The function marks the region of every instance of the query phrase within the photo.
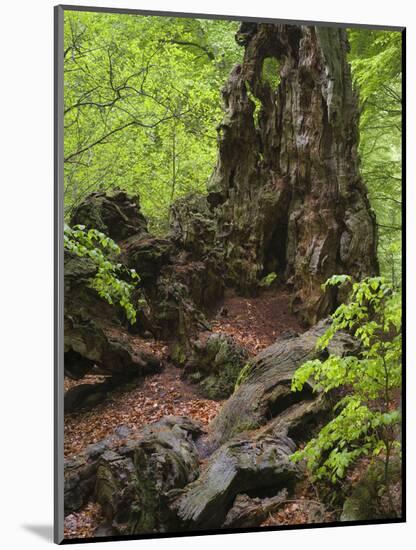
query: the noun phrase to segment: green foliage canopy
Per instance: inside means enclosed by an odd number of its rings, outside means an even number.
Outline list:
[[[216,127],[222,117],[221,89],[232,66],[241,57],[241,49],[234,41],[237,22],[167,17],[128,16],[120,14],[65,12],[64,61],[65,139],[64,149],[65,167],[65,210],[67,216],[90,191],[109,190],[117,186],[131,193],[140,193],[144,214],[148,217],[153,230],[162,231],[167,225],[170,205],[175,198],[192,191],[203,192],[216,160]]]
[[[239,22],[216,20],[84,12],[66,12],[64,27],[64,125],[65,214],[68,220],[73,209],[90,192],[118,187],[141,197],[142,207],[152,230],[161,233],[168,227],[170,204],[177,198],[191,192],[204,193],[216,159],[216,127],[222,118],[221,90],[233,65],[241,60],[243,49],[233,40]],[[348,33],[351,49],[349,56],[355,85],[359,92],[361,109],[360,128],[360,152],[362,173],[369,190],[370,201],[377,214],[379,234],[379,257],[382,274],[399,286],[401,278],[401,104],[401,32],[350,29]],[[263,62],[262,77],[274,89],[279,83],[277,61],[269,58]]]
[[[169,207],[176,198],[189,193],[204,193],[217,155],[216,127],[223,116],[220,91],[233,65],[241,60],[242,50],[233,39],[239,23],[229,21],[79,12],[66,12],[64,30],[64,128],[65,212],[68,219],[75,207],[92,191],[107,191],[117,187],[141,197],[141,205],[153,231],[163,232],[169,223]],[[392,285],[382,276],[353,283],[348,276],[336,275],[325,286],[351,285],[349,300],[338,308],[332,317],[332,324],[316,345],[323,351],[339,331],[348,330],[360,343],[360,352],[342,357],[333,355],[305,363],[294,375],[292,389],[299,392],[307,382],[326,394],[346,386],[348,393],[336,406],[334,418],[305,447],[294,454],[293,460],[304,459],[315,477],[335,482],[343,478],[358,458],[365,455],[382,455],[387,462],[398,443],[395,436],[401,415],[392,396],[401,385],[401,296],[399,290],[401,278],[401,125],[402,115],[401,32],[353,29],[348,31],[351,48],[349,57],[361,107],[359,148],[362,174],[368,187],[370,203],[376,212],[379,232],[379,257],[382,274],[392,280]],[[136,313],[131,297],[138,275],[115,261],[119,247],[105,235],[93,229],[65,226],[65,249],[79,256],[87,256],[96,264],[97,272],[89,284],[106,300],[123,307],[129,320],[134,323]],[[274,90],[279,83],[277,60],[266,59],[262,68],[263,79]],[[261,281],[264,286],[272,284],[277,274],[271,273]],[[237,385],[250,373],[248,364],[241,373]],[[248,90],[257,112],[260,105]]]

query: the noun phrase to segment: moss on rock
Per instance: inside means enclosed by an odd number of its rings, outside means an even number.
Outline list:
[[[212,399],[224,399],[232,394],[237,380],[243,367],[247,361],[248,355],[246,350],[235,342],[231,336],[223,334],[214,333],[206,338],[202,338],[195,342],[193,348],[191,356],[185,367],[184,376],[190,380],[199,383],[202,393],[206,396]]]
[[[385,470],[384,472],[385,464],[381,461],[377,461],[369,466],[367,470],[355,485],[350,496],[345,500],[340,520],[343,521],[359,521],[379,519],[383,519],[397,516],[396,510],[388,509],[383,504],[383,500],[389,500],[385,498],[387,489],[384,482]],[[390,464],[389,473],[390,483],[401,480],[401,466],[399,460],[393,460]]]

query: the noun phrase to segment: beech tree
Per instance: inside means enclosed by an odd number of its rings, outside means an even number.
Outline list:
[[[226,114],[219,128],[219,154],[216,168],[209,184],[208,200],[218,219],[218,234],[225,242],[227,263],[230,277],[242,292],[254,292],[260,278],[270,272],[277,272],[293,289],[293,308],[309,323],[313,323],[333,308],[336,302],[336,291],[322,293],[321,286],[330,275],[345,273],[358,278],[378,274],[376,219],[367,196],[367,190],[360,174],[358,154],[358,99],[352,88],[350,68],[347,62],[347,38],[345,30],[333,28],[243,23],[236,39],[245,49],[243,63],[235,66],[223,91]],[[274,58],[278,70],[272,80],[264,69],[266,61]]]

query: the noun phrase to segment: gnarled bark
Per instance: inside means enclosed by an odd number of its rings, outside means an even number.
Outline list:
[[[276,493],[283,488],[292,487],[299,475],[299,469],[289,458],[296,448],[294,442],[285,435],[277,435],[273,436],[261,434],[260,436],[243,437],[234,439],[222,446],[215,454],[210,457],[208,464],[196,481],[187,485],[182,491],[174,492],[170,494],[171,501],[170,508],[176,516],[173,526],[177,524],[179,529],[191,530],[217,528],[222,526],[237,494],[243,492],[254,492],[255,496],[263,492]]]
[[[229,279],[243,292],[255,292],[260,277],[273,271],[293,286],[293,307],[310,325],[326,315],[336,303],[335,292],[322,293],[321,284],[334,273],[346,273],[358,278],[377,273],[375,216],[370,207],[365,187],[359,173],[358,146],[358,102],[352,89],[350,69],[346,57],[348,46],[344,29],[302,26],[243,23],[236,38],[245,48],[244,62],[234,68],[223,91],[226,114],[219,128],[219,154],[216,168],[210,182],[208,199],[217,220],[217,240],[223,241]],[[275,68],[273,76],[264,66],[272,58],[281,69]]]

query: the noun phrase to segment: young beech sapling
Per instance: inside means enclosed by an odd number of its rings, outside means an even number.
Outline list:
[[[300,391],[308,381],[316,391],[327,393],[338,388],[343,389],[344,397],[340,399],[334,408],[335,415],[306,446],[291,455],[294,461],[304,460],[314,479],[336,482],[344,478],[349,468],[354,465],[359,457],[367,456],[380,457],[384,462],[384,483],[390,502],[389,481],[389,464],[393,453],[400,452],[399,434],[400,418],[400,406],[397,399],[401,384],[401,297],[383,277],[368,278],[352,284],[351,277],[336,274],[325,283],[324,288],[348,284],[351,288],[347,302],[340,305],[332,316],[332,322],[329,328],[317,342],[317,350],[325,350],[338,331],[346,331],[355,336],[359,345],[359,353],[342,356],[330,354],[325,360],[316,359],[306,362],[296,372],[292,381],[292,391]]]
[[[113,259],[120,254],[120,248],[110,237],[95,229],[87,229],[82,224],[71,227],[64,225],[64,250],[81,257],[87,257],[95,263],[96,273],[91,279],[89,285],[104,299],[111,304],[117,304],[121,306],[130,322],[134,323],[136,319],[136,310],[131,300],[131,295],[136,283],[141,279],[134,269],[129,269],[121,263],[116,263]]]

